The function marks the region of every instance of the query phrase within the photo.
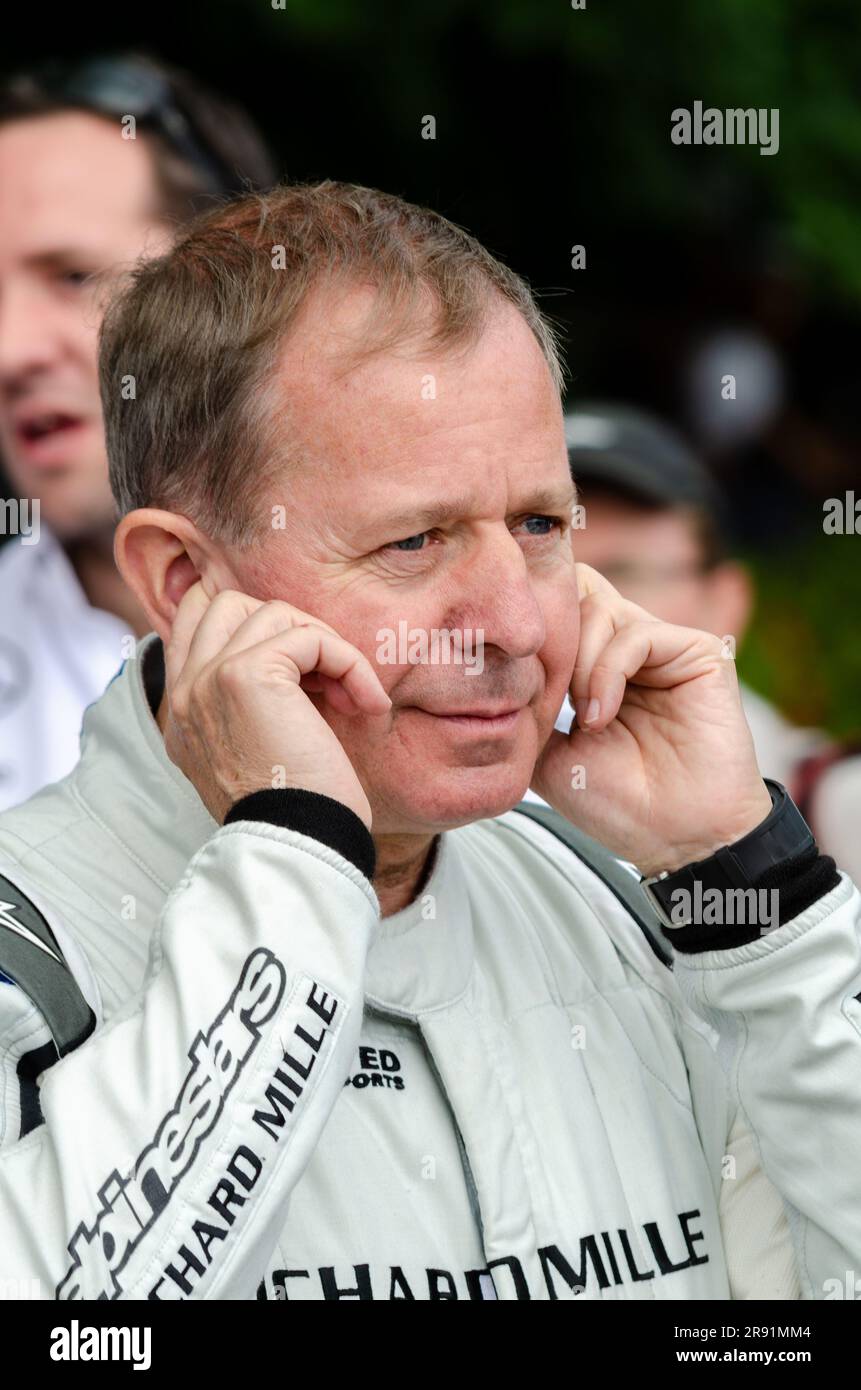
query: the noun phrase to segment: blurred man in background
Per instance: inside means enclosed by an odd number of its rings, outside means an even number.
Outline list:
[[[582,404],[565,418],[569,458],[586,524],[573,533],[576,558],[600,571],[623,595],[666,622],[708,630],[726,639],[727,656],[732,658],[748,626],[755,596],[748,570],[728,553],[726,502],[717,484],[682,438],[666,424],[637,410],[616,405]],[[835,743],[822,731],[800,728],[787,722],[773,705],[742,683],[742,700],[763,773],[786,785],[826,852],[850,875],[861,880],[861,847],[856,827],[861,823],[861,755]],[[572,710],[566,701],[556,726],[564,731],[571,727]]]
[[[276,173],[260,136],[244,112],[186,75],[139,55],[54,64],[0,83],[0,458],[5,469],[5,532],[18,535],[0,550],[0,808],[17,803],[68,772],[77,760],[81,712],[98,695],[148,627],[143,612],[122,581],[113,561],[114,507],[108,481],[97,377],[97,335],[109,277],[167,249],[177,228],[215,200],[273,184]],[[126,383],[132,409],[135,385]]]

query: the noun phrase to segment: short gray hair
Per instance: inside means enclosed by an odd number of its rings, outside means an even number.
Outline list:
[[[266,194],[249,196],[204,215],[189,227],[165,256],[140,265],[106,314],[101,333],[100,376],[112,489],[121,515],[138,507],[154,506],[185,514],[212,537],[239,546],[252,545],[262,534],[261,496],[287,462],[285,431],[271,392],[274,361],[309,293],[327,280],[371,285],[375,291],[375,316],[386,328],[363,345],[362,358],[392,345],[420,326],[431,348],[468,347],[481,334],[489,308],[501,297],[515,306],[536,338],[560,396],[563,382],[555,329],[539,310],[527,282],[493,257],[476,239],[441,215],[393,196],[355,185],[326,181],[311,185],[284,185]],[[123,378],[134,377],[134,403],[124,399]]]

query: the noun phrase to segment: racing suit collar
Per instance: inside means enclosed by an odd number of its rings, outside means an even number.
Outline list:
[[[402,910],[382,919],[367,961],[366,994],[368,1002],[389,1012],[413,1018],[450,1005],[466,992],[472,970],[474,949],[469,890],[455,832],[443,832],[436,841],[436,853],[431,873],[417,897]]]
[[[88,707],[83,718],[80,760],[73,774],[75,790],[86,804],[89,812],[115,839],[117,819],[111,805],[120,801],[135,817],[134,843],[124,847],[167,892],[177,882],[192,856],[217,832],[218,824],[210,815],[192,784],[169,758],[147,695],[143,668],[148,667],[148,683],[153,694],[162,655],[160,638],[153,632],[138,642],[134,655],[126,660],[100,699]]]

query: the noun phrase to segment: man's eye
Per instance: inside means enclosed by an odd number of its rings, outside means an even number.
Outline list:
[[[400,541],[389,543],[384,549],[407,551],[417,551],[423,548],[423,543],[427,537],[428,532],[422,532]]]
[[[537,526],[537,529],[530,529],[529,534],[537,536],[544,536],[549,534],[552,530],[560,527],[561,523],[559,518],[543,515],[534,514],[525,518],[522,524],[528,527]]]

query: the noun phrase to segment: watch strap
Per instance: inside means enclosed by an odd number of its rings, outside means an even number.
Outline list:
[[[692,904],[704,891],[750,890],[770,870],[807,855],[816,847],[812,832],[783,785],[771,779],[764,779],[772,798],[772,810],[762,823],[735,843],[720,848],[713,855],[675,870],[641,879],[641,886],[667,929],[677,930],[692,923],[693,917],[680,917],[674,897],[682,889]]]

